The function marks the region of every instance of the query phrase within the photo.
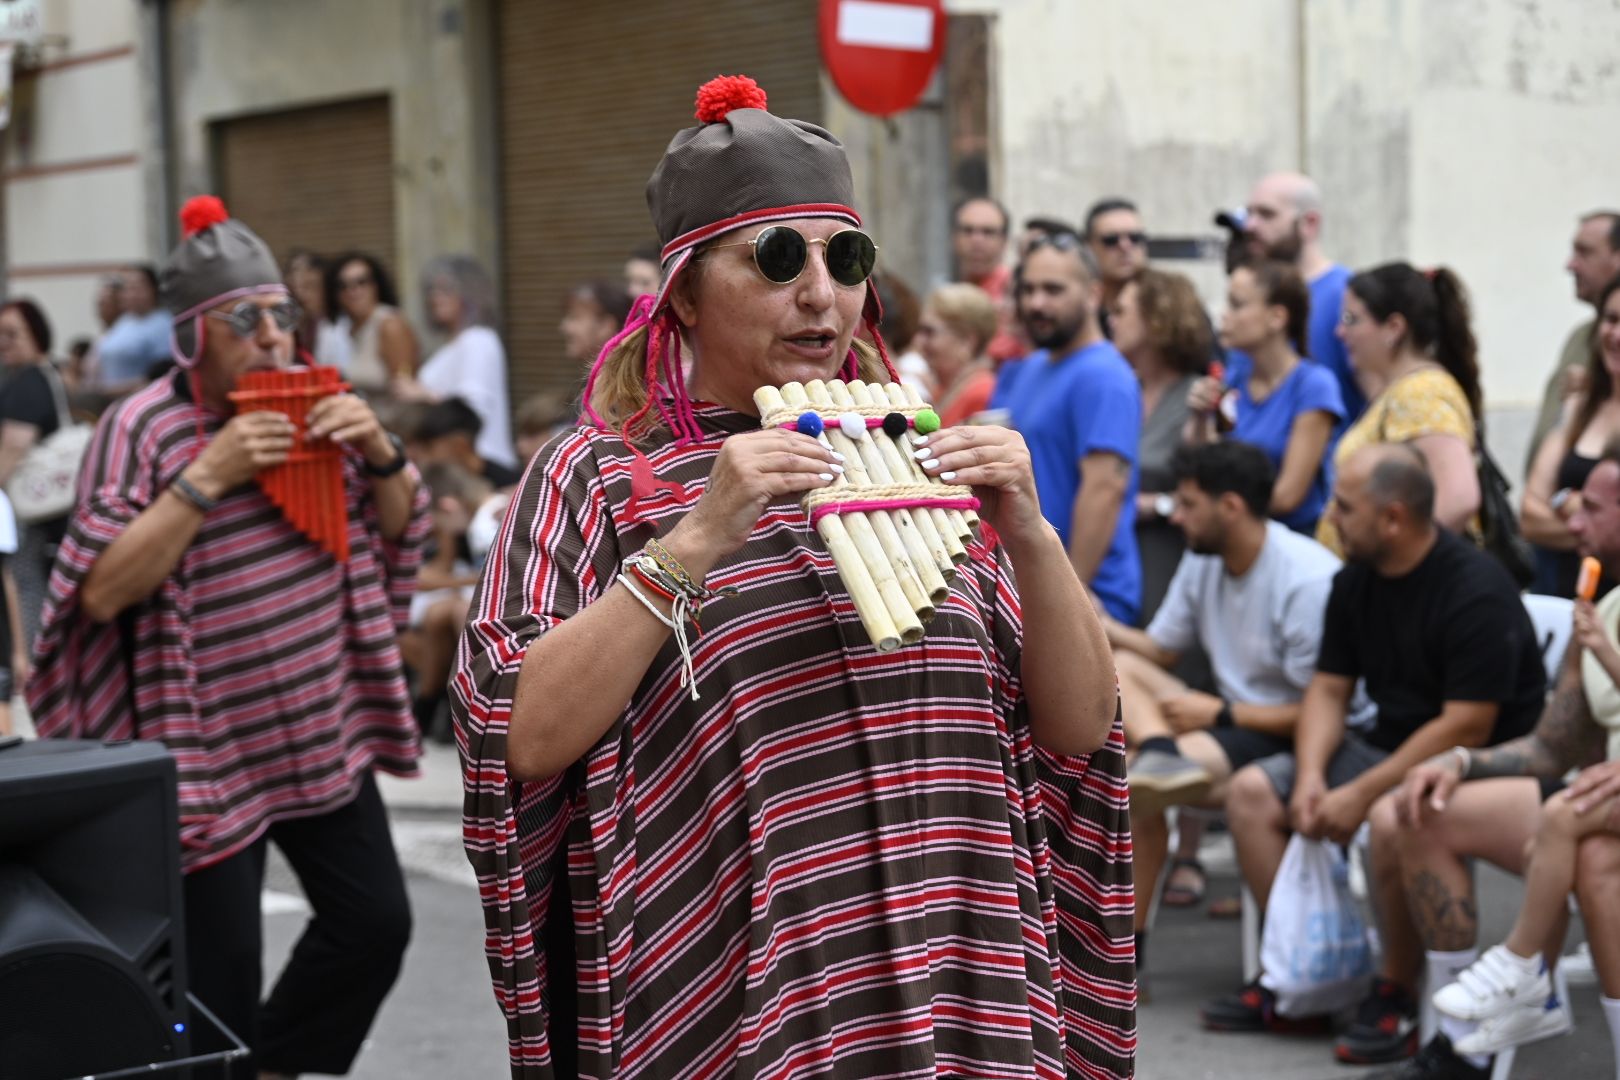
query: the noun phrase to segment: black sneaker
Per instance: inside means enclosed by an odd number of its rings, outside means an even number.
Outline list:
[[[1256,980],[1243,987],[1234,994],[1211,1000],[1200,1011],[1201,1022],[1207,1030],[1222,1032],[1249,1032],[1264,1031],[1287,1034],[1321,1034],[1329,1030],[1329,1017],[1286,1018],[1276,1014],[1275,995]]]
[[[1335,1042],[1334,1053],[1339,1062],[1354,1065],[1378,1064],[1399,1061],[1413,1056],[1418,1051],[1419,1025],[1417,1006],[1405,990],[1391,980],[1376,978],[1369,995],[1360,1003],[1355,1018]]]
[[[1362,1080],[1490,1080],[1491,1068],[1474,1066],[1456,1054],[1448,1037],[1440,1032],[1419,1050],[1415,1056],[1394,1068],[1365,1076]]]

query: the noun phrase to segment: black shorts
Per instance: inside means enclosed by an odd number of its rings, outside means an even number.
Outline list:
[[[1289,737],[1270,734],[1240,727],[1206,728],[1207,733],[1216,741],[1225,755],[1233,772],[1250,763],[1280,753],[1292,752],[1293,740]]]

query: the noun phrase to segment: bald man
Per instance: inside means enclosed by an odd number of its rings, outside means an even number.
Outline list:
[[[1276,259],[1294,264],[1309,284],[1311,292],[1310,317],[1306,343],[1310,357],[1330,368],[1339,381],[1347,415],[1341,428],[1353,423],[1367,405],[1367,395],[1354,376],[1344,344],[1335,333],[1341,317],[1343,294],[1352,271],[1331,261],[1323,252],[1321,242],[1323,203],[1319,187],[1308,177],[1298,173],[1280,172],[1267,175],[1256,184],[1249,198],[1243,238],[1250,258]]]
[[[1434,485],[1421,455],[1405,444],[1380,444],[1357,451],[1340,468],[1329,513],[1342,539],[1348,565],[1336,576],[1328,600],[1316,673],[1306,689],[1293,750],[1238,769],[1228,787],[1227,810],[1241,872],[1263,910],[1292,831],[1347,844],[1361,826],[1375,801],[1402,781],[1408,769],[1451,748],[1490,745],[1526,734],[1536,724],[1545,691],[1545,675],[1536,635],[1512,580],[1497,561],[1433,523]],[[1326,1018],[1277,1018],[1272,990],[1256,983],[1204,1007],[1204,1024],[1214,1030],[1296,1030],[1303,1024],[1324,1029]],[[1361,731],[1347,730],[1348,705],[1359,679],[1376,707],[1376,719]]]

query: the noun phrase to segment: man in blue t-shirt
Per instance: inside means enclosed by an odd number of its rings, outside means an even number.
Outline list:
[[[1310,358],[1332,370],[1340,384],[1346,414],[1341,430],[1356,420],[1368,403],[1350,365],[1347,350],[1335,331],[1341,318],[1343,295],[1352,271],[1331,261],[1321,249],[1322,199],[1319,188],[1310,178],[1298,173],[1273,173],[1258,181],[1250,196],[1243,230],[1249,257],[1275,259],[1295,264],[1310,286],[1311,298],[1307,343]]]
[[[1098,280],[1079,237],[1069,232],[1036,240],[1021,264],[1018,291],[1020,317],[1037,352],[1002,369],[991,407],[1006,410],[1029,447],[1043,515],[1058,530],[1077,572],[1113,618],[1134,625],[1141,600],[1141,569],[1135,535],[1136,461],[1141,423],[1140,389],[1130,365],[1102,334],[1098,320]]]

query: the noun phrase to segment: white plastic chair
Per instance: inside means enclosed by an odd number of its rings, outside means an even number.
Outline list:
[[[1572,621],[1573,601],[1560,597],[1526,594],[1522,600],[1536,633],[1536,639],[1541,652],[1549,686],[1557,679],[1573,630]]]

